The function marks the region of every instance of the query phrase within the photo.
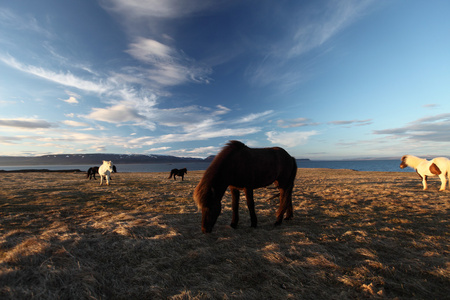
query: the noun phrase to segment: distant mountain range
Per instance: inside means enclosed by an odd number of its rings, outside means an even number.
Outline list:
[[[207,162],[212,160],[215,156],[211,156],[205,159],[197,158],[181,157],[161,155],[123,154],[59,154],[57,155],[31,156],[26,157],[4,156],[0,156],[0,165],[7,166],[32,165],[100,165],[103,160],[111,161],[115,164],[165,163],[190,162]]]

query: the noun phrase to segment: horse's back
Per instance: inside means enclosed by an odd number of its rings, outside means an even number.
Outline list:
[[[272,148],[247,148],[240,151],[232,156],[227,164],[229,171],[232,174],[231,179],[234,187],[246,187],[257,188],[267,186],[277,181],[280,186],[285,186],[291,184],[293,180],[293,172],[296,172],[297,166],[294,158],[287,153],[283,148],[274,147]]]

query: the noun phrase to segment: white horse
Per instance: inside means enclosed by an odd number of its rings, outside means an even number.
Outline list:
[[[100,185],[104,184],[103,183],[103,180],[105,177],[106,181],[106,185],[109,185],[110,183],[110,175],[113,171],[113,163],[110,161],[103,161],[103,164],[99,167],[98,172],[100,176]]]
[[[406,155],[402,157],[400,167],[402,169],[408,166],[415,169],[418,174],[422,178],[423,190],[427,190],[427,176],[439,176],[441,183],[440,191],[444,191],[446,189],[447,179],[450,174],[450,160],[444,157],[438,157],[431,160],[431,161],[410,155]]]

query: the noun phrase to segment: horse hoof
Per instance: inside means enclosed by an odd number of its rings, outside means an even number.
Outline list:
[[[282,221],[276,221],[274,224],[275,227],[281,225]]]
[[[231,223],[230,226],[234,229],[236,229],[238,225],[234,223]]]

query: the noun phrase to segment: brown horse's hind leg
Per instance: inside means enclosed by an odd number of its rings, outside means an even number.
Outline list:
[[[286,213],[285,220],[289,220],[292,219],[293,215],[292,195],[293,189],[293,185],[291,185],[288,189],[287,187],[286,196]]]
[[[248,207],[251,220],[251,227],[257,227],[257,219],[255,211],[254,199],[253,194],[253,189],[245,189],[245,192],[247,201],[247,205]]]
[[[284,214],[287,208],[286,205],[286,190],[281,188],[279,188],[280,192],[280,200],[279,207],[276,214],[276,221],[274,225],[276,226],[281,224],[283,219]]]
[[[280,192],[280,204],[276,214],[277,218],[276,219],[275,226],[280,225],[282,222],[284,214],[286,213],[286,218],[284,219],[288,220],[292,218],[293,216],[292,198],[292,194],[293,186],[286,188],[279,188]]]
[[[238,189],[229,187],[231,188],[230,189],[232,197],[232,220],[230,226],[233,228],[237,228],[237,225],[239,221],[239,195],[240,191]]]

